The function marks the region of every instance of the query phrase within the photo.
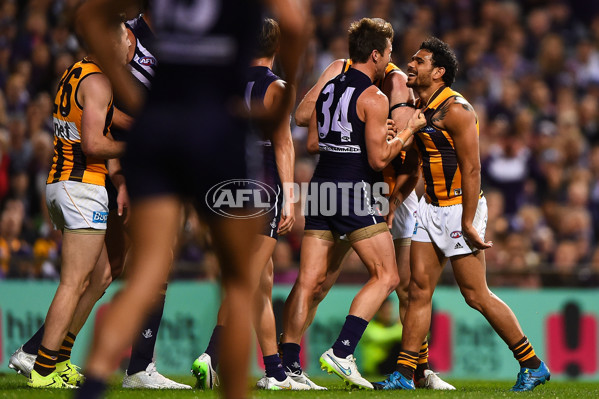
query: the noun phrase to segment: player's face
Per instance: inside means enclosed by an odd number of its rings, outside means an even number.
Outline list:
[[[414,88],[425,88],[431,86],[433,82],[432,79],[432,75],[436,67],[433,67],[432,60],[432,53],[426,50],[421,49],[412,57],[412,61],[407,64],[407,87]]]
[[[121,28],[118,33],[118,36],[115,41],[116,53],[118,57],[119,62],[122,62],[125,66],[128,62],[128,58],[129,48],[132,45],[128,37],[127,31],[124,24],[121,24]]]
[[[381,79],[384,77],[386,68],[389,63],[391,60],[392,46],[391,42],[388,38],[387,40],[387,44],[383,53],[382,53],[378,63],[377,64],[377,79]]]

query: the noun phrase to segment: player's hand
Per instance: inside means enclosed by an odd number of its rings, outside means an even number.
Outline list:
[[[395,211],[397,208],[397,204],[393,197],[390,197],[388,200],[389,204],[388,213],[385,217],[386,222],[389,229],[391,229],[393,225],[393,221],[395,216]]]
[[[478,233],[475,228],[471,225],[466,225],[462,224],[462,233],[468,242],[476,248],[480,250],[491,248],[493,245],[493,241],[484,242],[480,237]]]
[[[295,221],[294,204],[290,201],[285,201],[284,204],[281,215],[281,219],[277,231],[278,235],[284,235],[288,233],[292,228]]]
[[[426,119],[424,115],[421,110],[416,110],[412,115],[409,121],[408,120],[407,128],[411,130],[414,133],[426,126]]]
[[[397,133],[397,127],[394,120],[392,119],[387,119],[387,141],[389,141],[396,137]]]
[[[124,216],[123,224],[127,223],[129,219],[129,213],[130,201],[127,190],[125,184],[121,184],[118,190],[117,199],[117,210],[119,218]]]

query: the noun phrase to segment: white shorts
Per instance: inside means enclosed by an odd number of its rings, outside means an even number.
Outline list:
[[[61,181],[46,185],[46,202],[51,220],[57,230],[62,230],[66,229],[71,230],[83,229],[106,230],[108,214],[108,196],[105,187],[93,184],[70,181]]]
[[[418,198],[414,190],[410,194],[395,211],[395,216],[392,225],[391,232],[393,240],[405,238],[411,238],[414,233],[416,221],[415,215],[418,207]]]
[[[463,236],[461,226],[462,209],[462,204],[440,207],[427,203],[423,195],[419,203],[416,218],[416,228],[411,241],[424,242],[432,242],[439,248],[446,257],[468,254],[476,252],[476,248],[470,245]],[[487,204],[486,200],[483,196],[479,201],[473,222],[473,225],[482,239],[484,239],[488,215]]]

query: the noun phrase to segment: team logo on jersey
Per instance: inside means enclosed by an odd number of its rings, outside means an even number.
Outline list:
[[[462,232],[460,231],[454,231],[450,233],[450,237],[454,239],[456,239],[462,237]]]
[[[138,62],[140,65],[147,66],[152,66],[156,65],[156,60],[154,57],[150,56],[146,56],[139,58]]]
[[[245,219],[259,217],[270,212],[277,205],[275,200],[277,193],[274,188],[269,185],[259,181],[250,179],[235,179],[219,183],[211,187],[206,194],[205,199],[207,206],[215,213],[221,216],[239,219]]]

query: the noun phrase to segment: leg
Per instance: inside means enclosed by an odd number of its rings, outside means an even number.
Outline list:
[[[273,264],[270,256],[274,250],[276,244],[276,240],[272,238],[264,236],[259,236],[261,242],[260,249],[252,260],[252,264],[256,260],[256,265],[268,255],[267,259],[263,264],[261,275],[259,279],[259,283],[254,302],[254,325],[256,333],[262,352],[264,356],[274,355],[278,354],[275,319],[272,303],[273,271]]]
[[[42,346],[51,350],[58,350],[71,324],[79,301],[89,286],[91,276],[103,249],[104,234],[82,234],[66,231],[63,236],[61,279],[57,291],[49,309],[45,324],[45,332],[42,341]]]
[[[320,359],[321,368],[329,373],[335,373],[351,385],[360,388],[372,389],[373,385],[362,377],[357,368],[353,354],[358,343],[369,322],[385,300],[399,283],[392,238],[389,231],[378,232],[376,225],[352,233],[349,237],[367,234],[369,238],[364,238],[354,242],[352,246],[367,267],[370,275],[370,279],[354,298],[348,315],[339,336],[331,348],[324,353]],[[382,224],[386,230],[386,225]]]
[[[247,298],[253,298],[257,284],[258,273],[251,269],[249,259],[251,259],[261,220],[257,219],[217,219],[209,222],[221,267],[223,288],[227,299],[223,304],[227,313],[227,325],[222,332],[222,341],[220,349],[221,356],[220,369],[224,396],[228,398],[238,398],[247,396],[247,382],[249,362],[251,322],[252,318],[252,302]]]
[[[521,369],[516,383],[512,389],[514,391],[531,391],[537,386],[544,383],[550,379],[550,372],[543,362],[537,357],[532,346],[524,334],[516,317],[508,305],[490,291],[486,281],[486,267],[484,251],[479,251],[473,254],[453,256],[451,260],[458,286],[468,305],[477,310],[484,316],[498,334],[514,353],[514,357],[519,361]]]
[[[398,273],[400,281],[395,291],[399,300],[399,314],[402,324],[404,323],[405,315],[408,305],[408,289],[411,277],[410,264],[410,239],[402,238],[393,241],[394,243]]]
[[[370,277],[368,281],[355,297],[350,308],[350,314],[361,318],[367,321],[370,321],[383,302],[396,288],[399,283],[393,243],[389,232],[385,232],[363,240],[354,243],[353,247],[356,252],[364,263],[369,273]]]
[[[524,335],[522,330],[514,314],[506,304],[489,290],[486,280],[486,267],[484,251],[479,251],[475,254],[455,256],[451,258],[451,262],[454,272],[455,277],[461,292],[469,306],[482,313],[501,338],[510,346],[518,342]]]
[[[180,202],[177,198],[169,196],[145,200],[137,203],[131,221],[132,256],[128,279],[121,293],[115,297],[103,320],[100,322],[87,363],[88,374],[93,378],[105,380],[112,374],[117,356],[130,344],[158,295],[160,289],[167,279],[172,257],[172,250],[179,224]]]
[[[280,342],[299,344],[305,331],[313,319],[318,303],[322,300],[338,276],[341,262],[333,264],[332,260],[342,260],[346,254],[341,255],[334,242],[307,235],[303,239],[301,249],[299,275],[286,301],[284,310],[283,323],[284,334]],[[349,246],[341,244],[347,252]]]

